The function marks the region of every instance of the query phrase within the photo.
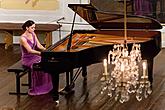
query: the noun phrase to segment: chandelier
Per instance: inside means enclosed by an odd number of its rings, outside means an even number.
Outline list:
[[[124,0],[124,43],[114,45],[112,50],[109,51],[108,58],[103,60],[104,71],[102,75],[101,82],[102,89],[100,94],[107,93],[108,96],[113,97],[114,97],[117,102],[117,100],[122,103],[127,102],[130,98],[131,94],[134,94],[137,100],[140,101],[144,98],[142,97],[147,98],[152,92],[150,85],[151,85],[148,79],[148,75],[147,62],[146,60],[142,60],[141,55],[141,53],[140,44],[136,44],[134,43],[133,42],[131,51],[128,51],[127,42],[127,38],[126,19],[126,0]]]

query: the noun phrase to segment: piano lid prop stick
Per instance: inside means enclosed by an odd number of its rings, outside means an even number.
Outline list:
[[[70,35],[69,38],[67,46],[67,51],[70,51],[72,40],[73,31],[74,25],[76,15],[76,11],[74,14],[73,22]]]

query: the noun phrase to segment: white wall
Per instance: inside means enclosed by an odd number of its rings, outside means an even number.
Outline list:
[[[73,12],[69,7],[68,9],[68,4],[75,3],[79,3],[77,4],[84,3],[89,3],[89,0],[59,0],[60,4],[60,8],[58,10],[54,11],[50,11],[32,10],[9,10],[0,8],[0,22],[6,22],[17,23],[15,22],[22,23],[26,21],[26,20],[31,19],[33,20],[37,23],[56,23],[56,21],[60,18],[65,17],[65,20],[64,18],[63,22],[67,22],[72,23],[73,17]],[[62,36],[63,37],[64,37],[68,34],[69,34],[71,28],[71,24],[62,24],[61,32]],[[56,31],[54,32],[53,33],[53,43],[57,42],[59,39],[59,33],[60,32]],[[18,43],[19,36],[14,36],[13,43]],[[4,34],[0,33],[0,43],[4,42],[4,37],[3,39]],[[79,19],[81,18],[78,17],[76,17],[76,22],[85,22]],[[75,28],[79,28],[81,26],[79,26]]]

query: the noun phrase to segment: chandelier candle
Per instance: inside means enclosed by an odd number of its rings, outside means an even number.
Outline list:
[[[111,51],[109,51],[108,56],[108,64],[110,64],[110,59]]]
[[[104,59],[103,62],[104,69],[104,73],[102,74],[107,75],[108,75],[107,68],[107,59]]]
[[[143,67],[143,76],[144,78],[148,77],[147,70],[147,61],[143,61],[142,65]]]

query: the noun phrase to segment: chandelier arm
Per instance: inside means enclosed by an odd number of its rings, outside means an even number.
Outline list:
[[[126,0],[124,0],[124,44],[127,49],[127,11]]]

